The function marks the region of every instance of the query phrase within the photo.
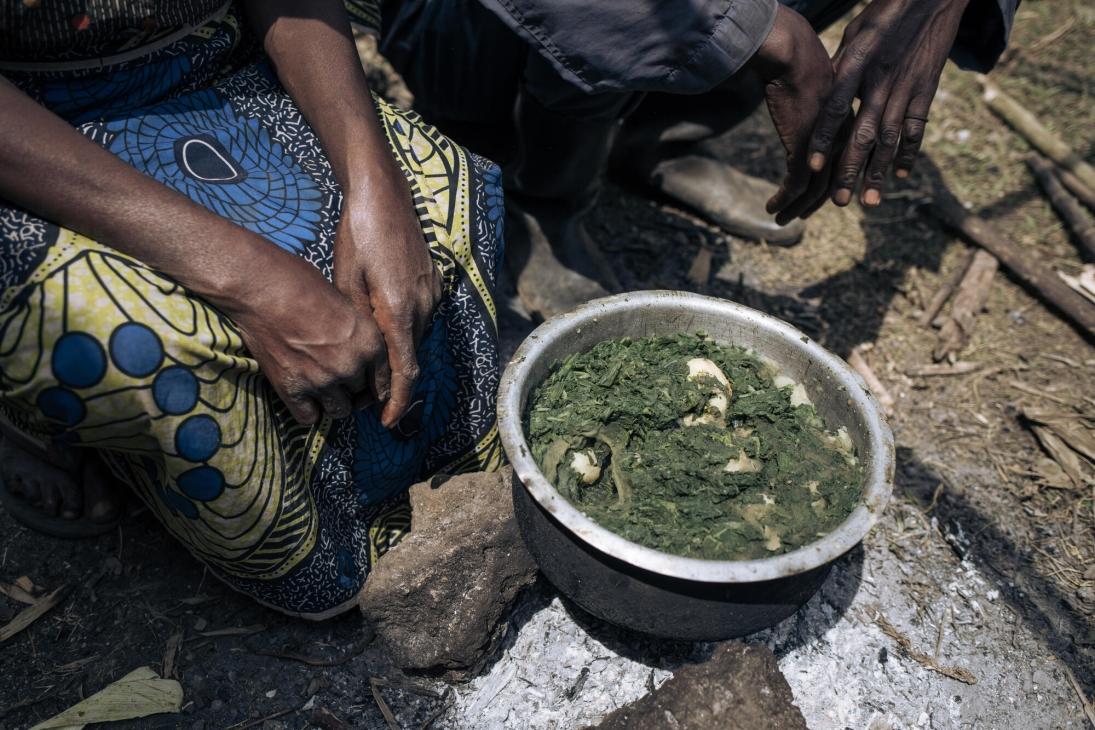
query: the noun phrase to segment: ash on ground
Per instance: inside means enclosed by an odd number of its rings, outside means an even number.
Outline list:
[[[841,559],[822,589],[802,610],[773,629],[748,637],[746,641],[767,643],[775,653],[810,729],[991,728],[1022,730],[1033,727],[1084,728],[1086,721],[1065,667],[970,561],[960,559],[922,512],[912,505],[896,504],[863,546]],[[505,650],[486,674],[455,690],[453,703],[437,725],[455,728],[581,728],[652,690],[671,676],[674,667],[709,656],[712,646],[645,639],[594,620],[543,585],[527,593],[513,614]],[[969,673],[976,684],[968,684],[940,672]],[[896,636],[903,637],[920,661],[910,656]],[[947,535],[960,546],[961,535]]]

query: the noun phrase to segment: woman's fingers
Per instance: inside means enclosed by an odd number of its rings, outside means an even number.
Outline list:
[[[381,421],[385,427],[390,428],[397,423],[411,403],[414,389],[419,373],[416,354],[415,327],[413,314],[380,318],[387,348],[387,360],[390,370],[390,396],[381,414]]]

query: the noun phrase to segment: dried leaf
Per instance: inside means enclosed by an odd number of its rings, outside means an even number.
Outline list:
[[[177,632],[169,637],[166,644],[164,657],[162,667],[162,676],[165,678],[170,678],[174,675],[175,665],[180,644],[183,636],[182,632]]]
[[[1030,421],[1044,425],[1050,429],[1074,450],[1095,463],[1095,419],[1085,415],[1075,413],[1056,411],[1041,411],[1024,409],[1023,414]]]
[[[40,590],[29,577],[24,575],[15,580],[14,584],[28,593],[32,594]]]
[[[1083,486],[1084,481],[1081,464],[1078,455],[1067,447],[1065,443],[1051,430],[1043,426],[1034,425],[1030,428],[1044,449],[1061,468],[1069,478],[1074,486],[1078,488]]]
[[[177,713],[181,708],[183,696],[181,685],[175,680],[160,678],[149,666],[137,669],[91,696],[55,716],[34,726],[31,730],[44,730],[60,728],[77,730],[89,724],[140,718],[161,713]]]
[[[1084,475],[1085,469],[1081,455],[1095,463],[1095,421],[1083,415],[1071,412],[1024,409],[1023,415],[1040,444],[1066,474],[1074,487],[1080,488],[1090,479]]]
[[[66,586],[62,586],[25,608],[13,619],[7,624],[0,628],[0,643],[4,642],[20,632],[53,608],[63,599]]]
[[[17,584],[9,584],[0,582],[0,593],[2,593],[12,600],[29,605],[36,603],[38,599],[26,590]]]

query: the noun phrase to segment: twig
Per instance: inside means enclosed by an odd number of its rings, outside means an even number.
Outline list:
[[[289,707],[261,717],[239,723],[228,727],[227,730],[245,730],[248,728],[263,724],[267,721],[298,711],[302,708],[300,706],[296,707]]]
[[[930,326],[958,286],[973,259],[973,253],[971,252],[963,265],[957,269],[954,273],[933,296],[919,319],[919,324],[925,327]]]
[[[1030,255],[1000,233],[984,220],[968,212],[949,191],[945,190],[937,195],[930,209],[944,224],[960,232],[963,236],[991,253],[1021,281],[1053,305],[1089,336],[1095,336],[1095,307],[1070,288],[1051,271],[1040,263],[1028,259]]]
[[[453,692],[452,688],[447,688],[441,698],[443,701],[441,705],[428,716],[420,726],[418,730],[428,730],[433,724],[444,712],[448,708],[449,704],[448,700]]]
[[[1027,163],[1051,204],[1068,226],[1090,256],[1095,258],[1095,226],[1088,215],[1064,187],[1055,173],[1053,164],[1040,155],[1034,154],[1027,158]]]
[[[940,664],[927,654],[913,648],[911,640],[899,631],[876,609],[874,621],[886,635],[893,639],[907,656],[926,668],[948,677],[971,685],[976,684],[977,679],[968,669]]]
[[[8,623],[0,628],[0,643],[3,643],[25,629],[57,605],[64,597],[67,586],[61,586],[21,611]]]
[[[402,730],[393,713],[380,692],[379,685],[375,678],[370,678],[370,686],[372,695],[384,718],[390,730]]]
[[[166,679],[171,677],[174,673],[178,652],[183,636],[183,632],[178,632],[171,635],[167,641],[162,666],[161,676]]]
[[[978,314],[984,309],[999,262],[992,254],[982,250],[977,250],[956,291],[950,315],[944,322],[939,334],[937,345],[933,352],[934,359],[938,361],[948,358],[964,349],[969,342]]]
[[[434,699],[442,699],[446,693],[424,684],[411,682],[400,682],[382,677],[371,677],[370,681],[376,685],[409,692]]]
[[[985,76],[979,75],[979,80],[983,88],[983,99],[992,111],[1016,131],[1030,144],[1062,168],[1071,172],[1087,187],[1095,189],[1095,168],[1088,164],[1063,141],[1041,123],[1033,114],[1004,92]]]
[[[966,374],[978,371],[983,367],[983,363],[964,361],[959,361],[952,364],[937,363],[910,367],[905,371],[907,376],[914,377],[954,376]]]
[[[1069,681],[1080,700],[1083,711],[1093,728],[1095,728],[1095,705],[1086,695],[1082,687],[1076,678],[1071,668],[1067,665],[1063,665]]]
[[[1071,406],[1072,402],[1046,392],[1040,391],[1017,380],[1011,380],[1007,384],[1013,388],[1034,396],[1044,398],[1053,402],[1066,406]]]
[[[1064,186],[1086,206],[1095,212],[1095,191],[1085,185],[1073,174],[1065,169],[1057,168],[1056,172]]]
[[[848,363],[862,376],[871,392],[875,395],[885,415],[892,415],[895,403],[894,399],[862,355],[862,345],[853,349],[847,359]]]
[[[294,652],[277,652],[247,647],[252,654],[285,660],[298,662],[315,667],[332,667],[341,665],[346,663],[362,653],[365,647],[365,643],[359,643],[343,655],[330,659],[325,659],[306,655]]]

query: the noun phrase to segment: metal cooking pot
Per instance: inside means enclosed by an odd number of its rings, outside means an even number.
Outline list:
[[[498,424],[503,445],[514,470],[513,494],[517,519],[526,544],[547,578],[564,594],[589,613],[620,626],[666,638],[692,640],[714,640],[741,636],[773,625],[792,614],[820,588],[833,562],[861,541],[880,516],[892,492],[894,453],[892,434],[876,402],[858,375],[843,361],[783,321],[726,300],[673,291],[642,291],[598,299],[540,325],[522,344],[503,373],[498,402]],[[607,339],[704,332],[721,343],[749,348],[777,363],[785,374],[802,384],[830,430],[846,426],[866,473],[862,502],[838,528],[813,543],[785,554],[756,560],[716,561],[681,557],[640,546],[600,526],[563,498],[541,473],[526,443],[523,425],[527,396],[547,375],[551,366],[571,353],[584,351]]]

